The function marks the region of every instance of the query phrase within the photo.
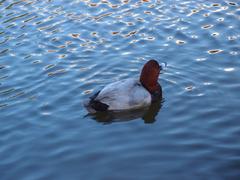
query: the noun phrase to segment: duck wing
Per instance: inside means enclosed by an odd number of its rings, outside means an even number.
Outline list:
[[[151,96],[149,92],[144,88],[138,80],[134,79],[125,79],[127,80],[123,80],[112,83],[106,86],[99,92],[98,93],[94,99],[94,101],[96,101],[108,106],[107,110],[121,110],[132,109],[145,106],[150,104],[151,102]]]

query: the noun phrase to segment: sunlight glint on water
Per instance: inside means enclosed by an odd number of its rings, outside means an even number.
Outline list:
[[[99,1],[77,0],[72,1],[58,0],[41,1],[33,0],[1,0],[0,5],[0,168],[0,179],[178,179],[239,179],[240,175],[239,169],[240,163],[239,124],[240,50],[239,44],[240,36],[240,3],[236,1],[205,1],[177,0],[171,1],[131,0],[116,1],[106,0]],[[107,113],[90,116],[83,106],[83,102],[106,84],[130,77],[138,77],[140,69],[148,59],[155,59],[167,65],[160,75],[159,81],[163,87],[164,99],[163,104],[153,104],[149,110],[115,114]]]

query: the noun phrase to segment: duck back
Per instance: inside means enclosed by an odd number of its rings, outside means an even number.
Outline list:
[[[151,102],[151,95],[141,84],[138,79],[125,79],[127,80],[123,80],[112,83],[106,86],[100,91],[92,97],[92,102],[95,102],[93,106],[100,106],[104,108],[102,109],[109,110],[120,110],[133,109],[146,106],[150,104]]]

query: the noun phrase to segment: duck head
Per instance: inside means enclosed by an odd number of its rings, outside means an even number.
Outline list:
[[[155,60],[149,60],[143,67],[142,72],[141,70],[140,80],[141,84],[152,94],[154,94],[156,92],[160,91],[160,87],[161,88],[158,82],[158,78],[160,73],[161,68],[162,69],[158,62]]]

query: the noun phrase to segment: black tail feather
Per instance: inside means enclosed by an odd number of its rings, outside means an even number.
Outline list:
[[[89,102],[90,107],[96,110],[97,111],[107,111],[109,106],[108,105],[96,100],[90,100],[90,104]]]
[[[90,97],[89,106],[95,110],[98,111],[107,111],[109,106],[108,105],[103,103],[98,100],[95,100],[95,99],[98,95],[100,92],[99,90],[97,93]]]

